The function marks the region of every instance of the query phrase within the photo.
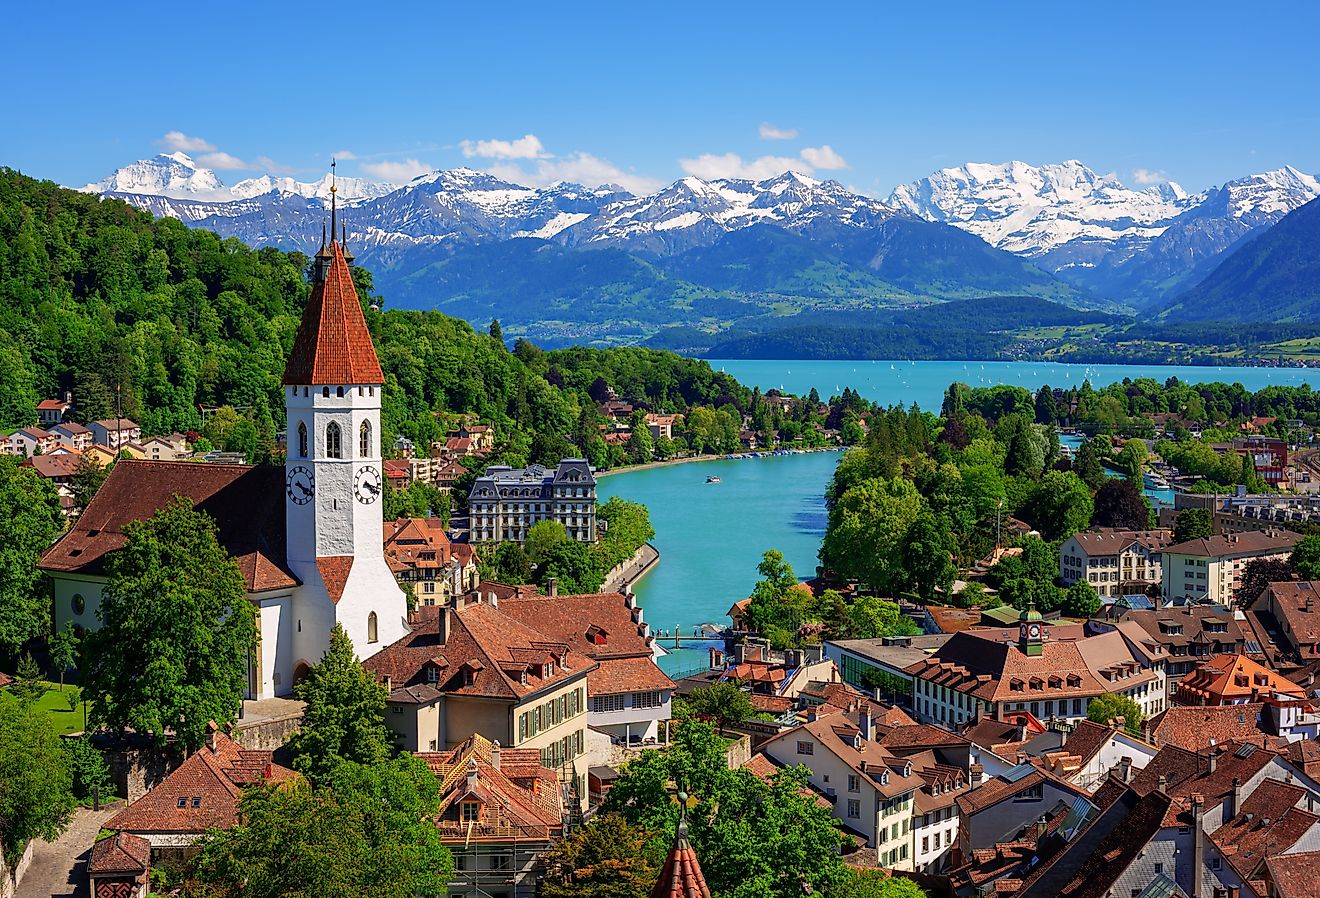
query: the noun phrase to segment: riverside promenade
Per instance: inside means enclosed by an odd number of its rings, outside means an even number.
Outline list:
[[[622,592],[636,583],[659,563],[660,555],[657,549],[649,543],[644,543],[630,559],[612,569],[607,576],[601,588],[601,592]]]

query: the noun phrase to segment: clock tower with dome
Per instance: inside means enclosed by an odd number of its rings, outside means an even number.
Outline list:
[[[282,378],[287,414],[287,448],[285,480],[287,563],[301,583],[290,609],[293,620],[280,626],[279,639],[292,641],[290,656],[297,660],[290,677],[295,680],[323,657],[333,625],[342,624],[363,660],[408,633],[406,599],[388,566],[383,553],[383,472],[380,430],[381,393],[384,379],[351,275],[351,257],[335,233],[335,199],[333,186],[330,242],[324,238],[313,262],[313,286]]]
[[[1033,601],[1019,614],[1019,649],[1028,656],[1039,656],[1043,654],[1043,647],[1045,638],[1041,613],[1037,611]]]

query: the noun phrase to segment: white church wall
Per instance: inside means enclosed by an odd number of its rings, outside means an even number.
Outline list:
[[[88,630],[99,629],[100,623],[98,616],[105,579],[67,574],[52,574],[54,623],[55,631],[62,631],[68,622]],[[78,606],[82,609],[80,614],[77,610]]]
[[[293,684],[294,655],[293,636],[293,602],[291,594],[258,600],[258,622],[260,641],[259,651],[260,665],[257,698],[265,698],[292,693]]]

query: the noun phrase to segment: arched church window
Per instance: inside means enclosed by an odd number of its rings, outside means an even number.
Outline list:
[[[337,397],[341,399],[344,395],[344,387],[340,385],[337,389]]]
[[[324,386],[322,394],[323,398],[329,398],[330,394],[328,386]]]
[[[341,439],[341,429],[337,423],[333,422],[327,425],[326,432],[326,457],[330,458],[337,459],[342,457]]]
[[[364,420],[360,425],[359,442],[359,456],[362,458],[367,458],[371,456],[371,430],[369,422]]]
[[[367,643],[376,643],[378,639],[377,615],[374,611],[369,613],[367,620]]]
[[[298,434],[299,456],[305,459],[308,455],[308,433],[305,422],[300,422],[298,426]]]

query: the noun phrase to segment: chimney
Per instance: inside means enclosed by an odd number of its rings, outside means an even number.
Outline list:
[[[475,759],[469,759],[467,767],[466,778],[467,782],[466,784],[468,791],[475,791],[477,786],[478,771],[477,764]]]
[[[1157,782],[1157,790],[1162,793],[1167,793],[1167,788],[1168,782],[1166,774],[1159,774]]]
[[[218,730],[218,726],[213,720],[207,723],[205,742],[206,746],[213,754],[216,750],[216,734]]]
[[[1132,757],[1125,756],[1120,759],[1120,779],[1125,784],[1130,784],[1132,780]]]
[[[438,622],[437,630],[439,643],[443,645],[447,644],[450,633],[450,629],[451,625],[450,616],[453,612],[451,608],[451,603],[447,603],[440,606],[438,618]]]
[[[1212,748],[1208,757],[1208,773],[1212,774],[1215,773],[1217,766],[1217,750]]]
[[[724,661],[723,652],[719,649],[712,647],[709,650],[709,668],[712,670],[721,670],[724,666]]]
[[[1191,835],[1193,842],[1193,880],[1190,898],[1202,898],[1202,880],[1205,860],[1204,855],[1204,847],[1203,822],[1204,798],[1201,793],[1194,793],[1190,796],[1191,800],[1193,822]]]
[[[557,577],[550,577],[547,581],[547,595],[552,598],[556,597],[558,593],[557,581]]]
[[[491,766],[496,770],[501,770],[501,747],[499,741],[497,740],[493,742],[491,752]]]
[[[862,702],[862,707],[859,713],[859,727],[861,738],[866,741],[871,741],[873,737],[873,732],[871,712],[869,702]]]

